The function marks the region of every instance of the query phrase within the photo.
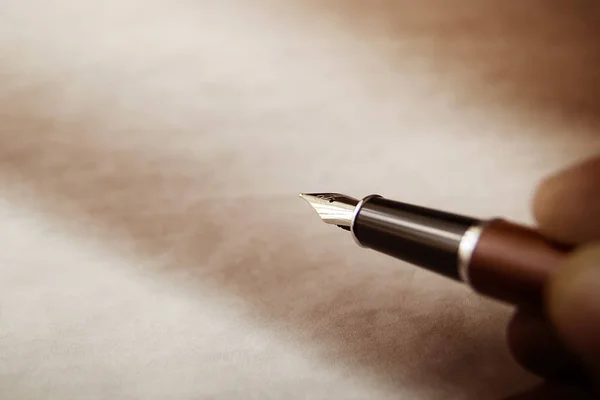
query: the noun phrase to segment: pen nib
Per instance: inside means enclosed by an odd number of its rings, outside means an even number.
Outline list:
[[[315,210],[321,219],[326,223],[339,226],[341,228],[348,230],[350,229],[355,209],[360,200],[342,194],[334,193],[304,193],[299,196],[307,201]]]

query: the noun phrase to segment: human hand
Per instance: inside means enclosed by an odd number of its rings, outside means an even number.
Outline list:
[[[551,238],[576,245],[576,249],[558,269],[549,282],[546,299],[544,314],[524,309],[518,310],[509,327],[508,334],[509,345],[516,359],[528,369],[549,379],[567,382],[579,394],[559,392],[567,389],[563,387],[544,388],[518,397],[513,399],[558,398],[594,398],[591,392],[600,394],[600,156],[559,173],[542,182],[537,191],[534,202],[534,212],[541,231]]]

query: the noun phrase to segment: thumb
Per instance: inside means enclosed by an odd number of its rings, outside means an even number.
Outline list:
[[[587,368],[596,383],[600,383],[600,243],[583,246],[574,252],[559,268],[551,279],[548,289],[548,307],[550,318],[555,327],[565,344],[578,356]]]

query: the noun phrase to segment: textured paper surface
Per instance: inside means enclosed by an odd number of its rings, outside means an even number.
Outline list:
[[[592,2],[496,1],[262,1],[4,0],[0,4],[0,389],[5,399],[499,399],[537,382],[512,362],[502,339],[509,309],[479,298],[458,285],[355,246],[343,232],[324,225],[296,195],[301,191],[339,191],[358,196],[374,193],[477,216],[502,215],[530,223],[528,206],[534,183],[553,170],[598,151],[597,7]]]

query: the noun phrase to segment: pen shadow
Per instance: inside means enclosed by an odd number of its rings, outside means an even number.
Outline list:
[[[98,135],[82,134],[94,124],[86,120],[58,128],[50,121],[13,106],[3,117],[3,127],[0,131],[0,172],[5,188],[22,200],[58,218],[66,228],[99,238],[112,248],[160,263],[163,267],[153,271],[159,276],[169,275],[181,279],[181,285],[220,291],[223,301],[241,300],[254,320],[316,350],[325,363],[345,363],[399,390],[415,385],[433,393],[430,398],[444,398],[453,393],[459,398],[479,399],[493,393],[506,394],[507,387],[517,389],[530,381],[509,358],[502,342],[506,310],[467,296],[464,289],[432,276],[393,266],[354,247],[345,235],[333,230],[326,241],[315,237],[314,225],[296,223],[307,218],[308,206],[293,194],[266,204],[259,198],[228,199],[208,196],[228,176],[215,173],[219,163],[153,154],[148,151],[118,151],[93,139]],[[364,267],[379,263],[378,269]]]
[[[474,104],[493,103],[515,113],[527,113],[531,118],[559,119],[575,125],[586,124],[597,127],[600,120],[600,3],[592,0],[535,0],[531,1],[473,0],[444,1],[438,0],[411,1],[407,0],[326,0],[303,2],[300,7],[311,13],[325,14],[351,31],[357,31],[357,41],[368,37],[369,46],[381,45],[392,63],[407,65],[414,61],[415,68],[428,71],[436,78],[448,84],[457,102]]]

